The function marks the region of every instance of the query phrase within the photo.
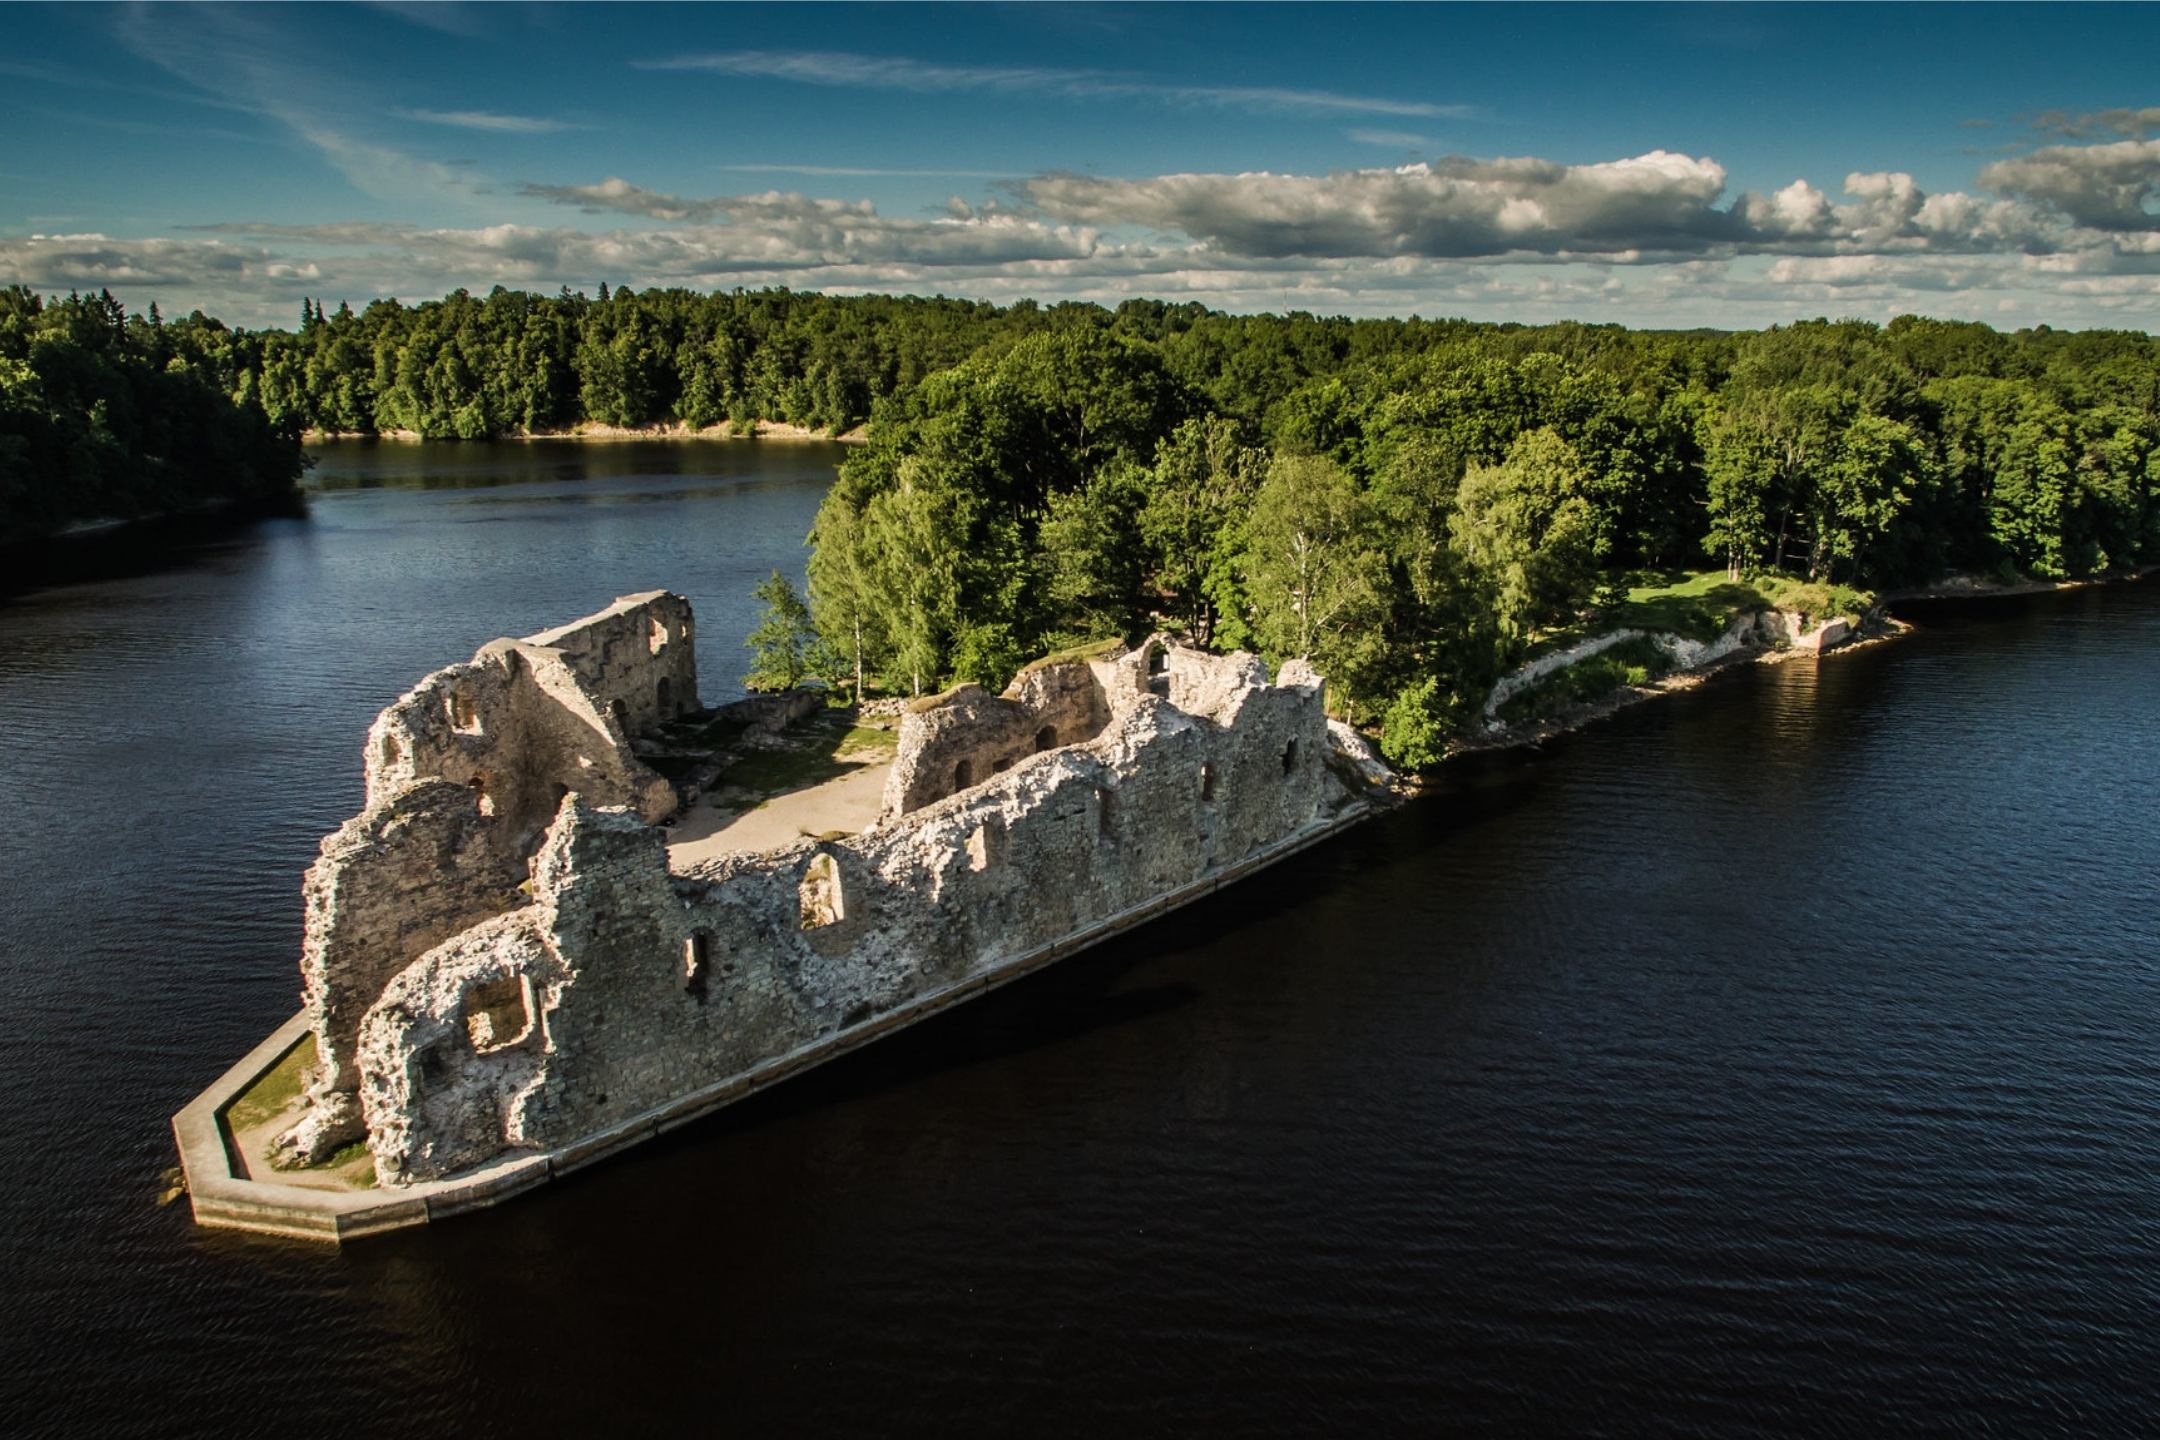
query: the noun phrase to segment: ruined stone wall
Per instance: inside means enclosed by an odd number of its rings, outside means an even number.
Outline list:
[[[632,753],[631,733],[658,718],[662,693],[696,696],[689,604],[678,596],[657,592],[621,600],[596,616],[529,639],[492,641],[469,662],[437,670],[384,710],[371,728],[364,752],[367,800],[362,812],[327,840],[304,885],[303,1002],[319,1047],[309,1115],[284,1141],[285,1158],[313,1160],[361,1134],[354,1060],[360,1020],[392,979],[424,952],[485,919],[522,905],[529,861],[569,794],[627,809],[648,822],[665,818],[677,803],[671,786]]]
[[[662,835],[630,814],[571,803],[557,820],[534,864],[534,904],[440,944],[389,982],[361,1028],[362,1099],[379,1173],[392,1182],[431,1178],[488,1160],[507,1147],[556,1148],[1100,924],[1297,833],[1350,798],[1327,767],[1329,736],[1317,675],[1294,669],[1272,687],[1254,658],[1172,654],[1157,683],[1207,712],[1191,714],[1151,687],[1144,655],[1119,706],[1089,741],[1030,754],[980,783],[846,840],[722,858],[683,874],[668,873]]]
[[[912,706],[903,715],[881,813],[887,819],[907,814],[1005,771],[1030,756],[1095,738],[1109,719],[1111,708],[1100,663],[1073,660],[1039,664],[1022,671],[1000,696],[993,696],[969,683]]]
[[[612,710],[630,734],[647,733],[670,720],[699,708],[694,643],[694,618],[688,600],[665,590],[619,598],[607,609],[557,629],[526,637],[526,643],[559,651],[590,695],[605,709]]]

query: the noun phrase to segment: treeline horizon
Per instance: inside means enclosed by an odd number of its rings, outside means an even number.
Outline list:
[[[109,295],[44,301],[21,287],[0,291],[0,521],[10,533],[179,504],[216,487],[290,483],[305,431],[472,439],[577,428],[789,424],[837,434],[868,424],[813,527],[809,597],[829,677],[915,693],[965,679],[997,687],[1032,656],[1168,624],[1204,644],[1315,658],[1346,714],[1387,724],[1398,759],[1469,718],[1497,675],[1555,630],[1584,621],[1630,572],[1712,568],[1867,588],[1923,582],[1951,570],[2064,579],[2160,560],[2160,346],[2145,332],[2022,330],[1940,320],[1811,321],[1754,332],[1225,313],[1162,301],[998,305],[939,297],[602,288],[598,296],[510,291],[329,310],[309,299],[294,329],[235,329],[205,315],[128,317]]]

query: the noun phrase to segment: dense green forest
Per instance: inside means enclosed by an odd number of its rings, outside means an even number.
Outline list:
[[[47,301],[21,286],[0,288],[0,544],[21,543],[78,522],[163,515],[221,501],[266,499],[289,493],[304,464],[295,426],[279,425],[237,391],[234,378],[248,363],[231,352],[238,336],[200,315],[168,325],[156,313],[131,319],[111,294]]]
[[[1132,306],[996,346],[885,401],[816,519],[810,596],[836,681],[863,669],[896,689],[929,689],[952,677],[996,685],[1032,654],[1164,622],[1204,643],[1316,658],[1340,710],[1382,729],[1391,756],[1420,762],[1539,640],[1618,599],[1643,573],[1723,566],[1730,575],[1874,588],[1925,581],[1951,570],[2063,578],[2160,560],[2160,347],[2140,333],[1997,333],[1984,326],[1904,318],[1887,325],[1818,322],[1738,335],[1212,316]]]
[[[1499,673],[1652,573],[1703,569],[1871,588],[1922,582],[1948,571],[2064,578],[2160,561],[2160,346],[2142,332],[2022,332],[1908,317],[1887,324],[1809,322],[1755,334],[1212,313],[1199,305],[993,305],[939,298],[601,289],[598,298],[505,291],[330,312],[309,301],[291,332],[125,317],[109,297],[49,302],[0,291],[0,499],[12,524],[141,511],[158,495],[209,492],[221,471],[276,472],[301,430],[476,438],[604,425],[793,423],[835,433],[871,423],[816,519],[809,577],[820,667],[838,683],[923,692],[960,678],[997,686],[1032,655],[1166,624],[1205,644],[1316,658],[1340,710],[1385,729],[1399,759],[1468,718]]]

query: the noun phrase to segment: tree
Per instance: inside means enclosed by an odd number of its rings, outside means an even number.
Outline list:
[[[744,643],[756,653],[753,663],[743,682],[750,691],[788,691],[798,687],[808,672],[815,635],[808,607],[790,581],[777,569],[752,592],[765,606],[761,621]]]
[[[1588,476],[1574,448],[1549,427],[1520,435],[1499,466],[1472,466],[1463,479],[1450,527],[1453,546],[1465,564],[1487,584],[1503,633],[1518,639],[1579,609],[1595,591],[1600,559],[1597,519],[1586,495]]]
[[[874,498],[865,519],[863,542],[870,603],[883,613],[891,644],[891,663],[907,678],[911,693],[918,696],[943,675],[952,637],[963,623],[960,568],[964,554],[965,532],[955,523],[960,507],[919,459],[903,461],[893,489]]]
[[[1249,526],[1244,565],[1253,611],[1253,630],[1270,658],[1311,657],[1329,677],[1335,693],[1354,711],[1365,701],[1368,672],[1386,650],[1381,628],[1388,565],[1369,503],[1339,466],[1319,456],[1277,456],[1257,496]]]
[[[1195,643],[1205,646],[1213,642],[1219,613],[1218,603],[1245,539],[1238,521],[1249,508],[1265,477],[1269,459],[1266,451],[1242,444],[1237,423],[1219,416],[1184,421],[1158,445],[1153,466],[1143,479],[1146,497],[1136,520],[1154,582]]]
[[[859,703],[865,696],[867,669],[874,656],[882,653],[886,643],[883,616],[876,603],[862,516],[845,498],[833,492],[821,505],[809,537],[812,550],[808,570],[809,603],[822,644],[852,675],[852,696]]]

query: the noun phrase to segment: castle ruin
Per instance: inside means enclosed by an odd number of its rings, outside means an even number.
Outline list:
[[[277,1144],[277,1164],[302,1167],[364,1139],[381,1190],[437,1190],[518,1157],[573,1157],[669,1116],[685,1116],[1081,947],[1294,851],[1364,814],[1376,763],[1324,715],[1321,677],[1293,660],[1273,683],[1257,656],[1208,654],[1159,636],[1129,651],[1038,661],[999,696],[967,684],[905,712],[877,814],[861,830],[671,864],[666,827],[683,797],[646,759],[653,733],[699,710],[690,605],[678,595],[651,591],[555,631],[486,645],[472,661],[431,674],[382,713],[367,736],[365,809],[327,839],[304,884],[303,1019],[317,1050],[304,1113]]]

